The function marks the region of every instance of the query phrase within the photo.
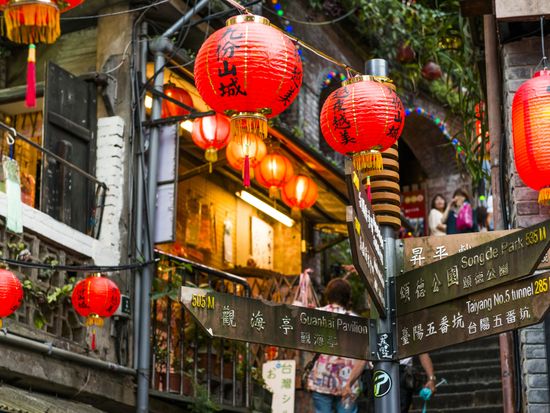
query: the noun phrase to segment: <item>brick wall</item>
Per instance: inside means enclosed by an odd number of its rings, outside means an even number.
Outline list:
[[[550,216],[550,208],[539,206],[537,202],[537,192],[525,186],[515,168],[512,143],[511,108],[514,95],[521,84],[532,76],[535,68],[541,59],[541,43],[539,38],[529,38],[504,45],[502,49],[503,83],[504,126],[508,147],[508,171],[507,176],[509,187],[508,195],[511,221],[513,227],[524,227],[538,223]],[[524,412],[529,413],[546,413],[550,412],[548,389],[548,381],[544,332],[544,325],[540,324],[522,330],[520,335],[521,346]],[[550,45],[550,36],[545,39],[545,45]],[[546,54],[550,53],[549,47]]]

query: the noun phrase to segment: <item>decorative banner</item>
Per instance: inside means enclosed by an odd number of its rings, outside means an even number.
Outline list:
[[[294,413],[295,387],[295,382],[296,364],[295,360],[276,360],[264,362],[262,369],[262,376],[269,390],[273,393],[272,406],[272,413]]]
[[[258,300],[196,288],[182,287],[180,301],[210,336],[309,351],[358,359],[372,359],[369,348],[368,319],[330,312]]]
[[[403,212],[406,218],[425,218],[426,214],[426,204],[425,191],[421,190],[413,191],[403,192],[403,202],[402,206]]]
[[[548,236],[550,229],[550,219],[541,223],[518,231],[497,239],[408,272],[396,278],[397,290],[397,315],[402,315],[438,304],[459,297],[470,294],[529,275],[535,270],[550,244]]]
[[[535,324],[541,321],[547,311],[550,304],[550,273],[545,273],[540,275],[513,283],[496,287],[423,310],[411,313],[397,318],[398,343],[398,357],[401,358],[484,337]]]

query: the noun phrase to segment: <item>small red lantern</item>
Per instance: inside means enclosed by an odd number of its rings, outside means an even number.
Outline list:
[[[192,99],[190,95],[185,89],[178,87],[172,83],[164,84],[163,90],[164,94],[190,107],[193,107],[193,103]],[[161,114],[162,118],[181,116],[189,115],[190,111],[166,99],[162,99],[162,110]]]
[[[515,161],[518,174],[525,184],[531,188],[539,191],[538,203],[546,205],[550,205],[550,153],[548,144],[550,140],[550,70],[546,69],[535,73],[534,77],[521,85],[514,96],[512,107],[512,125]]]
[[[202,45],[197,55],[194,72],[197,89],[205,102],[217,112],[231,116],[232,135],[238,143],[246,134],[253,133],[265,139],[267,135],[267,118],[275,116],[284,111],[293,101],[298,94],[302,81],[302,63],[293,42],[281,31],[271,26],[269,20],[263,17],[247,14],[229,18],[225,27],[212,34]]]
[[[17,277],[12,272],[5,269],[0,269],[0,318],[8,317],[16,311],[21,305],[23,298],[23,288],[21,283]],[[2,322],[0,319],[0,327],[2,326]]]
[[[74,287],[72,295],[72,303],[75,310],[80,316],[86,317],[86,326],[93,326],[102,327],[104,322],[103,318],[112,316],[119,307],[121,298],[120,291],[116,284],[111,280],[98,274],[94,274],[78,282]],[[91,348],[95,351],[95,330],[93,330]]]
[[[250,168],[254,168],[267,154],[267,147],[261,138],[253,134],[246,134],[242,140],[243,143],[239,143],[234,141],[230,141],[226,150],[226,157],[230,166],[237,170],[242,171],[243,177],[243,183],[245,187],[250,187]]]
[[[283,202],[288,206],[292,208],[293,213],[296,214],[300,210],[309,208],[314,205],[318,197],[318,186],[310,177],[300,174],[294,176],[282,189],[281,193]]]
[[[84,0],[0,0],[0,10],[2,10],[6,27],[5,32],[7,38],[15,43],[28,44],[29,48],[27,62],[27,78],[26,107],[36,107],[36,58],[35,43],[43,43],[50,44],[55,42],[60,35],[60,13],[65,12],[82,3]]]
[[[421,73],[422,77],[430,81],[436,80],[442,77],[442,71],[440,66],[434,62],[432,61],[428,61],[422,68]]]
[[[275,198],[278,193],[278,189],[288,182],[294,175],[294,170],[291,161],[285,156],[275,152],[267,155],[263,158],[255,169],[255,175],[258,182],[263,186],[269,189],[270,197]]]
[[[345,155],[353,155],[353,161],[356,169],[379,170],[383,168],[382,157],[380,153],[393,145],[401,134],[404,124],[405,113],[402,103],[395,91],[395,87],[388,78],[370,76],[358,76],[343,82],[343,86],[332,93],[325,102],[322,108],[320,119],[322,134],[329,145],[336,151]]]
[[[193,142],[199,147],[205,151],[205,159],[209,162],[214,162],[218,160],[217,151],[229,144],[230,134],[230,125],[229,121],[224,115],[216,114],[217,115],[203,117],[195,119],[193,123],[192,138]]]

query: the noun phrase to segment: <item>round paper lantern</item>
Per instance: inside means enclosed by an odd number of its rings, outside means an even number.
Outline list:
[[[534,77],[521,85],[514,96],[512,107],[512,126],[515,160],[518,173],[525,184],[531,188],[539,191],[539,203],[549,205],[550,201],[550,94],[550,70],[543,70],[536,73]]]
[[[389,79],[371,76],[358,76],[343,82],[343,86],[332,93],[326,100],[321,110],[320,121],[323,137],[334,150],[342,154],[353,156],[353,161],[356,169],[381,170],[383,166],[382,157],[380,153],[393,145],[401,134],[404,124],[405,113],[402,103]]]
[[[60,14],[82,3],[84,0],[0,0],[0,8],[3,12],[5,27],[5,34],[8,39],[16,43],[29,45],[27,64],[27,86],[25,103],[27,107],[36,107],[36,58],[35,43],[54,43],[60,35]]]
[[[260,162],[255,169],[255,175],[258,182],[263,186],[269,189],[270,197],[276,197],[278,193],[278,189],[288,182],[294,175],[294,170],[291,161],[284,155],[275,152],[266,155]]]
[[[230,166],[237,170],[242,171],[243,177],[243,183],[245,187],[250,187],[250,168],[255,168],[258,163],[267,155],[267,148],[263,140],[259,137],[253,134],[247,134],[241,139],[241,143],[234,141],[230,141],[226,150],[226,157]]]
[[[303,76],[301,60],[293,43],[283,32],[270,26],[269,20],[264,17],[246,14],[228,19],[225,27],[213,33],[202,45],[197,55],[194,71],[196,87],[204,101],[217,112],[231,116],[232,135],[238,143],[246,134],[253,133],[263,138],[267,138],[267,118],[280,114],[291,104],[299,92]]]
[[[86,325],[90,325],[103,326],[103,318],[112,316],[119,306],[121,298],[119,289],[115,283],[111,280],[98,274],[94,274],[78,282],[73,289],[72,298],[72,303],[77,313],[81,316],[86,317]]]
[[[0,318],[8,317],[16,311],[21,305],[23,298],[23,288],[21,283],[17,277],[12,272],[5,269],[0,269]],[[3,322],[0,319],[0,328]]]
[[[192,137],[193,142],[199,147],[205,151],[205,159],[210,162],[214,162],[218,160],[217,151],[224,147],[229,143],[230,135],[230,125],[229,120],[223,115],[217,114],[212,116],[201,117],[194,120],[193,124]]]
[[[442,71],[440,66],[434,62],[432,61],[428,61],[423,67],[421,71],[421,76],[430,81],[436,80],[442,77]]]
[[[318,189],[317,185],[310,177],[300,174],[294,176],[287,184],[283,186],[281,193],[283,202],[293,209],[293,213],[295,213],[302,209],[307,209],[314,205],[318,197]]]
[[[163,90],[164,94],[190,107],[193,107],[193,103],[192,99],[190,95],[186,90],[175,85],[171,83],[164,84]],[[181,116],[189,115],[190,111],[166,99],[162,99],[162,110],[161,114],[162,118]]]

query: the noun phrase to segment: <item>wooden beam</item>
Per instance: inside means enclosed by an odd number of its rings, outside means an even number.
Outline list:
[[[460,0],[460,11],[463,17],[471,17],[480,16],[488,14],[493,14],[493,5],[491,0]]]

